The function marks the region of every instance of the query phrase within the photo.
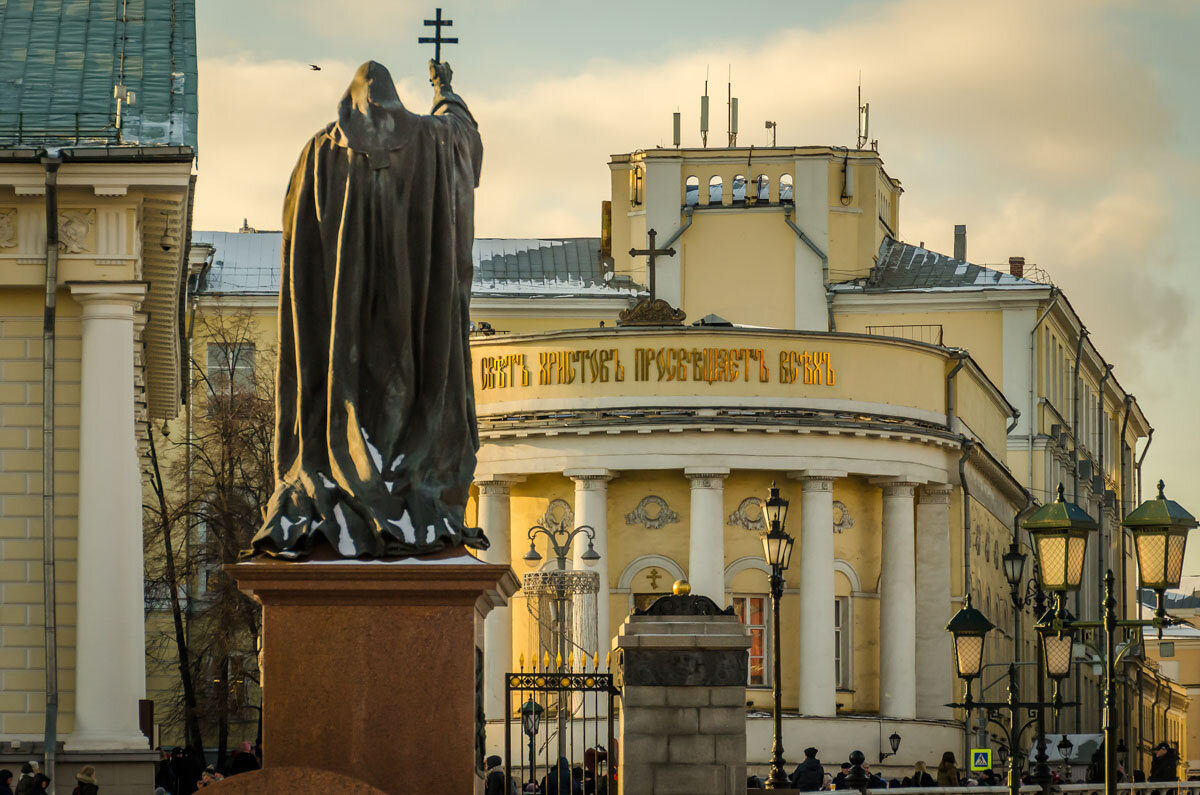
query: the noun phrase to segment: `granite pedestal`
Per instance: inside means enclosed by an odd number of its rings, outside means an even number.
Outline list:
[[[437,780],[440,793],[482,792],[482,620],[493,607],[504,605],[519,585],[510,568],[463,555],[393,561],[322,561],[290,562],[259,558],[225,567],[242,590],[262,603],[263,645],[260,660],[263,689],[263,756],[265,769],[289,766],[333,771],[390,793],[410,792],[422,782]]]

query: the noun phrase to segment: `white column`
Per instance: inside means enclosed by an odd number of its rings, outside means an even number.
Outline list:
[[[145,697],[143,556],[141,482],[136,450],[134,343],[135,311],[147,292],[145,283],[72,283],[73,298],[82,305],[82,340],[77,588],[76,694],[75,729],[68,747],[81,750],[145,749],[149,746],[139,727],[138,701]]]
[[[690,512],[688,580],[693,594],[707,596],[720,606],[725,607],[724,511],[723,494],[724,479],[729,475],[729,469],[724,467],[696,467],[684,469],[685,476],[690,480]]]
[[[511,609],[507,606],[493,608],[484,620],[485,692],[485,714],[488,719],[503,719],[506,713],[505,700],[505,673],[513,669],[512,654],[512,632]],[[510,509],[510,486],[518,478],[507,478],[500,476],[477,482],[479,493],[478,521],[490,543],[482,558],[489,563],[509,565],[511,556]]]
[[[833,526],[833,476],[828,473],[801,473],[801,525],[799,543],[800,562],[798,582],[800,603],[799,635],[801,640],[799,672],[799,711],[804,715],[831,716],[836,715],[836,692],[834,613],[835,596]]]
[[[951,616],[950,496],[953,489],[947,485],[934,484],[922,487],[916,510],[916,551],[917,615],[921,616],[916,629],[917,715],[922,718],[949,719],[952,713],[945,705],[954,699],[953,683],[954,678],[950,637],[945,628]]]
[[[910,719],[916,717],[916,614],[914,499],[915,484],[910,482],[883,482],[883,499],[880,602],[880,714],[887,717]]]
[[[607,505],[608,481],[615,477],[615,473],[605,469],[578,469],[565,471],[564,475],[571,478],[575,484],[575,502],[574,506],[576,526],[588,525],[595,530],[594,548],[601,558],[590,568],[599,575],[599,588],[596,599],[597,648],[587,650],[598,653],[602,660],[610,648],[613,634],[609,613],[609,565]],[[588,568],[581,558],[587,547],[587,538],[582,534],[576,537],[573,548],[573,568],[581,570]]]

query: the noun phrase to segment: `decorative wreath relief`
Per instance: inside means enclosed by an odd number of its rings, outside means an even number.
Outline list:
[[[678,523],[679,519],[678,514],[670,509],[666,501],[660,497],[653,495],[649,495],[642,499],[633,511],[625,515],[626,525],[642,525],[649,529],[659,529],[669,524]]]
[[[538,521],[540,525],[552,531],[569,532],[574,529],[574,514],[570,503],[562,499],[554,499],[549,503],[546,511]]]
[[[834,500],[832,504],[834,520],[833,529],[834,533],[840,533],[854,527],[854,521],[849,512],[848,508],[842,501]]]
[[[766,521],[761,497],[748,497],[743,500],[735,511],[729,515],[726,523],[730,526],[739,526],[750,531],[760,531],[766,529]]]

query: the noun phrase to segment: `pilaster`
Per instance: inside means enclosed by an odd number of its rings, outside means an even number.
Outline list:
[[[914,495],[917,483],[900,480],[877,480],[871,482],[882,487],[883,501],[880,601],[880,712],[883,716],[905,719],[916,718],[916,596]]]
[[[954,699],[951,642],[945,628],[951,613],[950,501],[953,486],[929,483],[920,489],[916,512],[916,607],[920,619],[916,624],[917,716],[921,718],[949,719],[952,711],[944,705]]]
[[[705,596],[721,605],[725,605],[724,512],[723,508],[724,480],[729,476],[729,467],[690,467],[683,470],[690,483],[689,580],[693,594]]]

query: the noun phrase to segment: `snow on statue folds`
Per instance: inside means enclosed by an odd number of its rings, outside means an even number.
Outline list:
[[[340,773],[384,792],[407,792],[417,770],[438,770],[440,792],[470,792],[480,787],[484,755],[481,639],[487,612],[506,603],[519,584],[509,567],[477,560],[463,547],[487,548],[483,530],[465,526],[464,511],[478,444],[468,349],[468,302],[472,271],[473,199],[483,152],[476,126],[464,102],[451,91],[449,65],[430,63],[435,105],[429,117],[405,110],[386,69],[372,61],[360,67],[339,106],[337,121],[315,134],[300,156],[285,199],[276,431],[276,486],[249,558],[224,568],[262,607],[262,722],[265,785],[274,770],[291,767]],[[288,781],[296,792],[314,790],[323,773]]]
[[[339,105],[337,119],[312,137],[298,158],[284,204],[275,457],[277,483],[253,551],[290,559],[305,559],[323,541],[341,558],[409,556],[462,546],[487,548],[482,530],[465,526],[464,511],[478,444],[468,345],[468,311],[472,270],[473,194],[479,180],[482,146],[477,126],[464,101],[450,89],[450,66],[431,62],[434,103],[432,115],[418,115],[404,108],[387,69],[372,61],[360,67]]]

